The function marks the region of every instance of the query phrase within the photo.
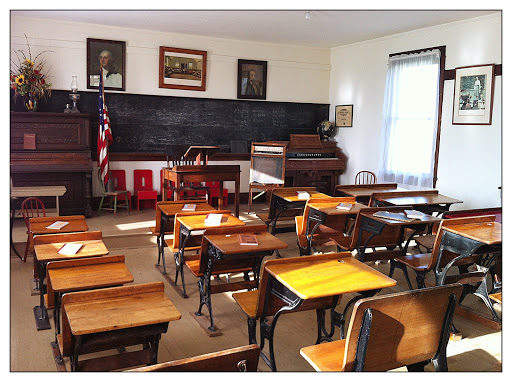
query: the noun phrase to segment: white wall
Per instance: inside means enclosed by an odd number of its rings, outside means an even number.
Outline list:
[[[370,170],[378,173],[380,154],[380,134],[382,122],[382,109],[388,58],[388,54],[437,46],[446,45],[446,70],[473,65],[502,63],[501,38],[502,34],[501,13],[488,16],[424,29],[333,49],[331,55],[331,73],[330,90],[331,120],[334,120],[335,105],[354,104],[353,128],[339,128],[336,137],[339,146],[348,156],[347,170],[340,178],[341,185],[353,183],[355,175],[359,170]],[[501,125],[502,101],[501,76],[496,76],[492,125],[481,126],[451,125],[454,88],[454,81],[445,81],[443,109],[439,156],[437,188],[441,193],[465,201],[451,209],[482,208],[501,205],[501,195],[498,189],[501,185]]]
[[[11,16],[11,48],[27,50],[24,34],[28,36],[33,57],[43,50],[52,50],[44,55],[50,69],[52,89],[69,90],[72,75],[78,75],[79,92],[87,92],[86,81],[86,38],[126,41],[126,93],[172,96],[236,99],[237,71],[238,59],[252,59],[268,61],[267,86],[267,101],[286,102],[329,103],[330,59],[330,50],[210,38],[113,27],[99,26],[92,24],[62,22]],[[207,65],[206,92],[158,88],[159,46],[204,50],[208,53]],[[159,183],[158,172],[164,162],[112,162],[111,169],[125,168],[127,172],[127,188],[133,190],[132,168],[153,168],[154,185]],[[250,162],[242,162],[241,192],[248,192]],[[100,187],[97,182],[96,163],[94,163],[93,178],[93,196],[100,196]],[[226,186],[230,191],[234,191],[234,186],[228,182]],[[115,121],[111,120],[114,136],[115,134]],[[108,107],[108,91],[106,98]]]

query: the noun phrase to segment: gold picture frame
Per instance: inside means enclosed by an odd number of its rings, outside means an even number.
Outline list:
[[[335,108],[335,127],[352,127],[353,121],[353,105],[337,105]]]
[[[207,51],[204,51],[160,46],[159,57],[159,88],[165,88],[187,90],[205,91],[206,85]]]

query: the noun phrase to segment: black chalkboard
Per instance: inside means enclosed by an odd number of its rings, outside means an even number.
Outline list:
[[[143,95],[106,92],[105,97],[111,123],[114,140],[110,152],[165,152],[166,146],[180,144],[189,145],[218,145],[222,152],[230,152],[230,141],[247,141],[249,145],[253,141],[288,141],[290,134],[316,134],[316,125],[329,117],[329,104],[234,100]],[[92,152],[96,152],[98,92],[80,92],[81,97],[77,108],[83,113],[92,114]],[[37,112],[62,112],[66,104],[70,103],[69,92],[54,90],[50,98],[41,102]],[[22,111],[22,105],[11,103],[11,110]]]

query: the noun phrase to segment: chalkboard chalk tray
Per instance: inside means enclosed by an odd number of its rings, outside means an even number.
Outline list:
[[[230,141],[247,141],[249,145],[253,141],[288,141],[291,134],[315,134],[318,123],[329,118],[329,104],[235,100],[183,97],[143,95],[106,92],[105,97],[110,119],[114,141],[110,148],[111,153],[137,152],[142,153],[164,153],[166,146],[178,144],[204,146],[214,145],[220,147],[220,152],[230,152]],[[78,108],[81,112],[91,114],[92,153],[96,152],[98,92],[81,92]],[[51,98],[41,102],[37,112],[62,112],[69,101],[69,91],[53,90]],[[11,103],[11,111],[22,111],[24,105]]]

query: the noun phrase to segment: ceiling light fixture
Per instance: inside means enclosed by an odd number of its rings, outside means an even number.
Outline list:
[[[305,16],[306,20],[310,20],[310,16],[311,18],[310,13],[310,12],[308,9],[305,14]]]

